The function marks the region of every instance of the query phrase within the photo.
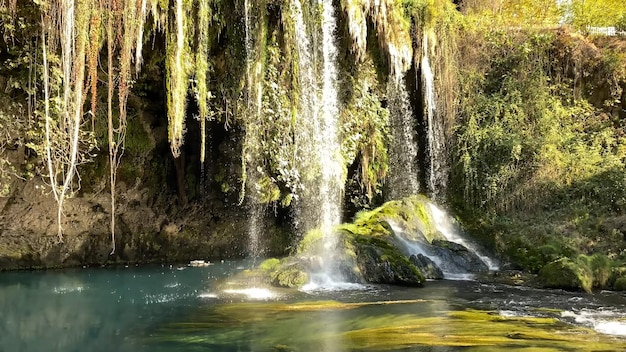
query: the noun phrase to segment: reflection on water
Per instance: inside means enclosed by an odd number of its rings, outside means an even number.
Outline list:
[[[0,351],[340,351],[423,350],[428,351],[541,349],[546,351],[575,350],[626,350],[626,338],[618,336],[624,333],[626,318],[626,298],[620,294],[608,292],[592,295],[551,290],[540,290],[464,281],[428,282],[424,288],[406,288],[372,285],[324,291],[291,291],[257,288],[227,293],[216,281],[239,271],[248,264],[229,262],[203,268],[190,268],[181,271],[167,267],[69,270],[65,271],[0,273]]]

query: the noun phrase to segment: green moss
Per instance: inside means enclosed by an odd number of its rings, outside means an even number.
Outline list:
[[[297,254],[312,253],[316,252],[316,248],[320,245],[323,238],[323,232],[319,229],[313,229],[306,233],[302,240],[298,243],[296,251]]]
[[[539,272],[539,278],[543,283],[545,287],[553,288],[574,289],[582,289],[590,293],[593,285],[593,278],[587,267],[568,258],[562,258],[545,265]]]
[[[292,266],[285,269],[279,271],[277,275],[272,279],[272,284],[280,287],[295,288],[301,287],[306,284],[309,280],[308,274],[301,268],[296,266]]]
[[[280,260],[275,258],[271,258],[264,261],[259,265],[259,269],[263,272],[268,273],[275,271],[280,263]]]
[[[126,131],[125,150],[128,154],[139,156],[144,156],[154,148],[154,144],[147,131],[145,130],[143,125],[140,120],[140,116],[129,117]]]

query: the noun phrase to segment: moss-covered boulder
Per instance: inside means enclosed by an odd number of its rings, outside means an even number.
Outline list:
[[[307,269],[303,262],[295,260],[294,258],[286,258],[282,260],[274,258],[270,258],[261,263],[258,270],[265,283],[278,287],[293,288],[298,288],[306,284],[309,280]]]
[[[424,276],[416,266],[397,248],[390,243],[381,238],[361,236],[354,238],[354,242],[356,250],[356,261],[359,271],[366,282],[375,283],[383,283],[407,286],[419,286],[424,280]]]
[[[443,279],[443,271],[463,274],[489,271],[487,265],[471,250],[460,244],[447,241],[438,228],[441,215],[434,214],[438,210],[431,206],[430,200],[423,196],[411,196],[401,200],[391,201],[373,210],[358,213],[352,223],[342,224],[335,228],[333,236],[325,236],[318,228],[307,233],[297,246],[296,252],[290,257],[283,260],[264,263],[270,270],[265,270],[269,282],[279,286],[296,287],[302,284],[310,277],[314,278],[331,273],[332,279],[354,282],[364,282],[414,286],[420,285],[426,279]],[[437,259],[435,263],[429,256]]]
[[[616,267],[611,270],[609,281],[609,288],[616,291],[626,291],[626,267],[621,265],[620,267]]]
[[[539,272],[539,279],[545,288],[558,288],[572,290],[577,290],[582,289],[590,293],[593,285],[593,280],[587,269],[578,263],[568,258],[561,258],[544,266]]]

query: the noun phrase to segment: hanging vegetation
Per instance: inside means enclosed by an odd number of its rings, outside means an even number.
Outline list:
[[[187,36],[189,21],[188,15],[189,7],[188,0],[174,0],[174,21],[169,23],[170,30],[166,34],[167,38],[166,47],[166,66],[167,106],[169,137],[171,151],[175,158],[180,157],[180,149],[182,145],[185,132],[185,124],[189,70],[190,49]]]
[[[411,38],[409,32],[410,23],[407,19],[401,4],[393,0],[372,1],[356,0],[342,0],[341,5],[347,16],[349,31],[352,38],[352,48],[358,60],[363,60],[367,46],[367,19],[371,21],[375,27],[380,47],[386,52],[389,63],[389,69],[392,76],[401,77],[411,64],[412,56]]]

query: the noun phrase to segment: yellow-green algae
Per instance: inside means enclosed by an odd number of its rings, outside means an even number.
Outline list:
[[[498,351],[502,350],[527,351],[610,351],[626,349],[626,340],[596,333],[590,329],[571,325],[550,317],[504,317],[493,311],[470,310],[450,311],[437,311],[429,313],[410,314],[415,305],[432,304],[436,301],[407,300],[348,303],[333,301],[323,301],[288,303],[278,302],[227,304],[212,307],[210,312],[200,311],[194,322],[172,324],[163,329],[154,338],[158,340],[189,345],[210,343],[227,344],[240,338],[252,330],[257,338],[252,340],[257,351],[274,350],[278,346],[285,350],[307,350],[315,344],[330,344],[343,351],[386,351],[437,346],[462,348],[467,351]],[[407,305],[402,314],[389,312],[377,315],[365,314],[360,309],[369,309],[372,305]],[[348,311],[353,313],[336,316]],[[220,330],[217,335],[213,330]]]

